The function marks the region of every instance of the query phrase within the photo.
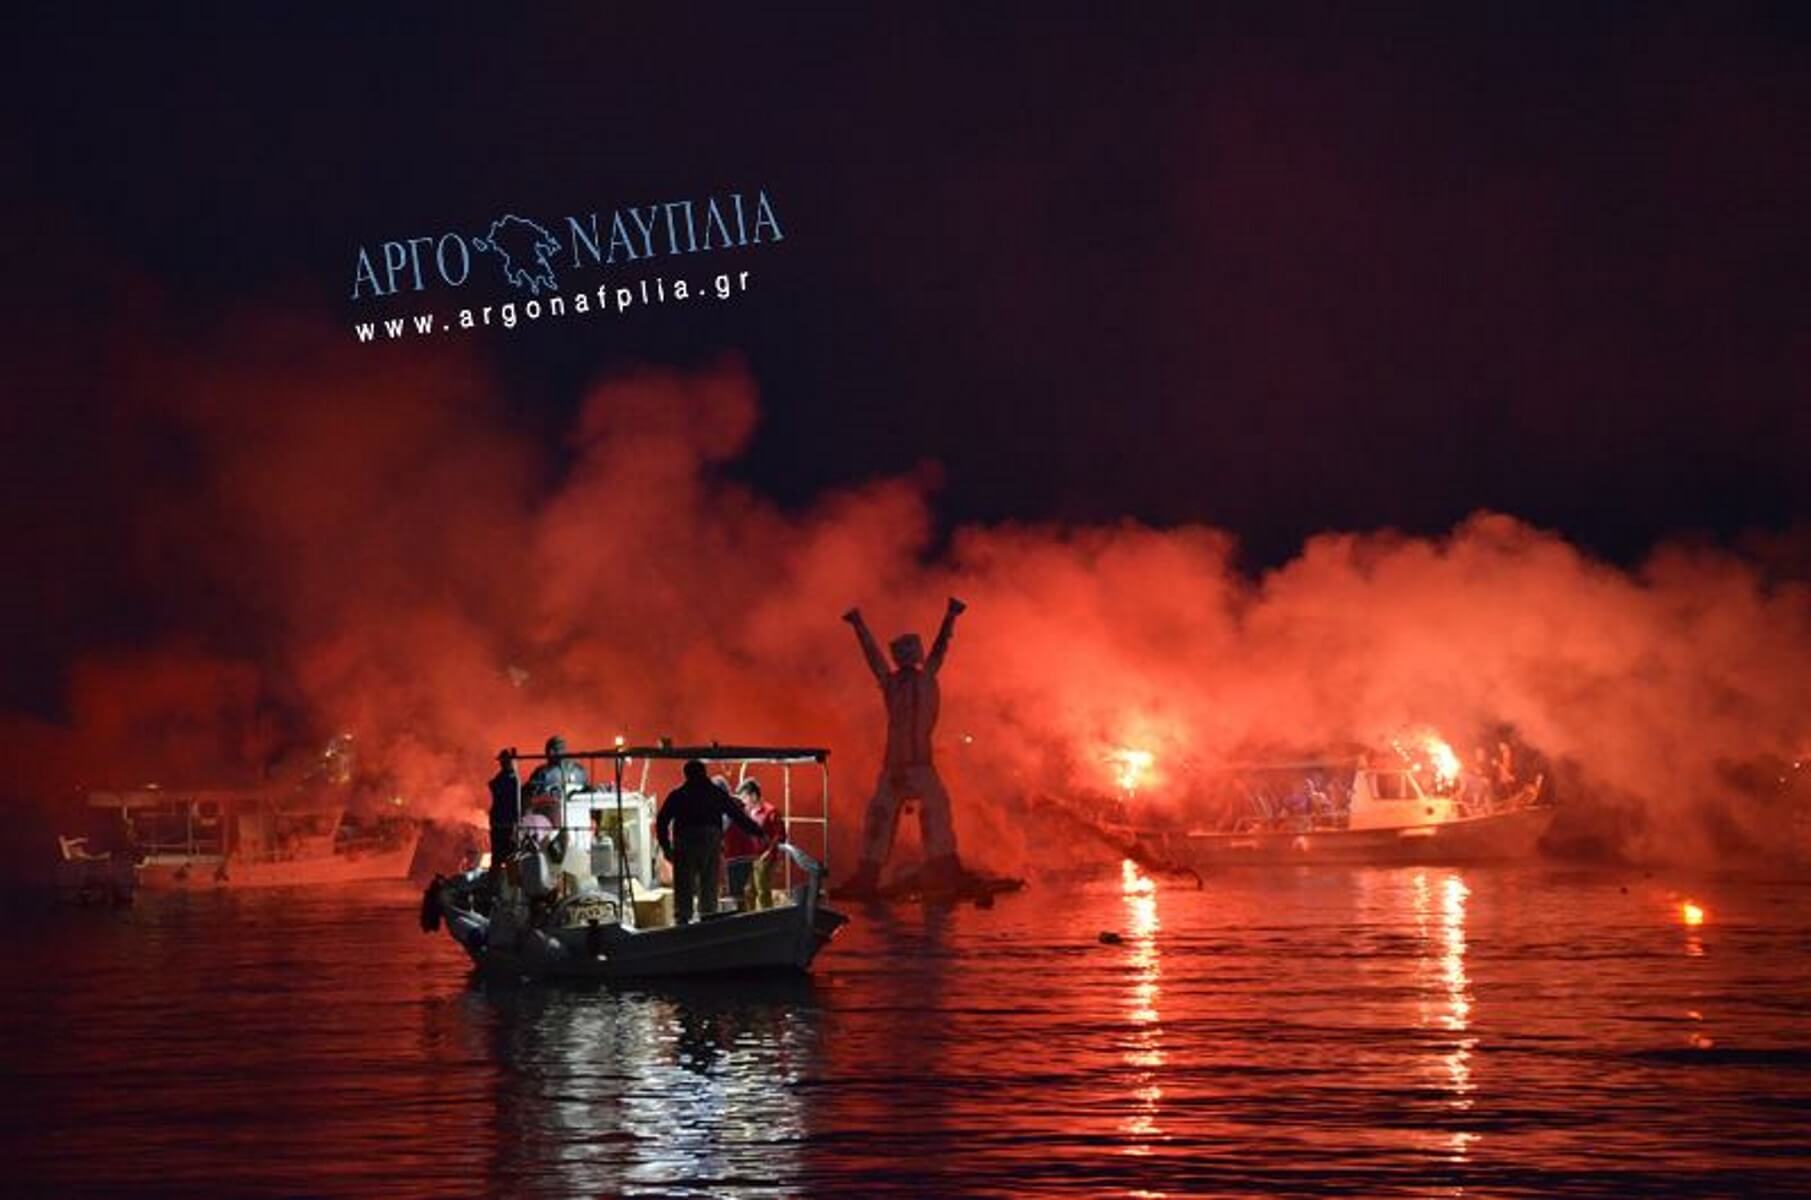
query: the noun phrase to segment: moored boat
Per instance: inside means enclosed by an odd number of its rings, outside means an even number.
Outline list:
[[[87,793],[89,809],[113,811],[129,835],[137,888],[152,892],[230,888],[314,885],[406,879],[420,833],[415,822],[399,815],[361,824],[352,820],[342,806],[301,795],[278,795],[256,790],[142,788]]]
[[[1246,769],[1230,774],[1243,801],[1230,818],[1217,825],[1124,823],[1105,826],[1154,861],[1198,869],[1217,865],[1328,862],[1365,864],[1440,863],[1522,858],[1534,854],[1556,813],[1545,797],[1543,776],[1520,782],[1498,794],[1462,794],[1456,785],[1426,785],[1412,767],[1315,762]]]

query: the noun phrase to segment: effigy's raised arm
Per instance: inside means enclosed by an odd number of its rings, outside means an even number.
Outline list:
[[[947,654],[953,635],[956,618],[966,610],[966,604],[954,597],[950,597],[939,631],[927,661],[927,669],[932,675],[938,672]]]
[[[877,680],[884,683],[889,673],[887,663],[876,641],[861,615],[859,608],[852,607],[841,618],[853,627],[867,664]]]

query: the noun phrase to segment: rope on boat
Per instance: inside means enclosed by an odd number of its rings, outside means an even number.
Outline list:
[[[1204,890],[1205,884],[1203,877],[1195,868],[1160,856],[1134,838],[1128,838],[1114,833],[1075,809],[1072,805],[1054,796],[1040,792],[1028,796],[1028,804],[1059,816],[1076,829],[1089,835],[1148,872],[1181,880],[1192,880],[1197,890]]]

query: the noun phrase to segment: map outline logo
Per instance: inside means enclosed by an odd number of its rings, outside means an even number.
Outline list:
[[[518,289],[525,288],[537,297],[543,288],[550,292],[559,290],[554,267],[549,257],[559,254],[561,247],[556,236],[532,219],[508,213],[492,222],[486,235],[471,239],[471,248],[498,256],[505,281]]]

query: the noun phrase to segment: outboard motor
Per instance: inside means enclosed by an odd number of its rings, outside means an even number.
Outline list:
[[[534,851],[524,856],[520,864],[521,885],[525,894],[532,898],[539,898],[552,894],[557,883],[557,871],[548,853],[544,851]]]

